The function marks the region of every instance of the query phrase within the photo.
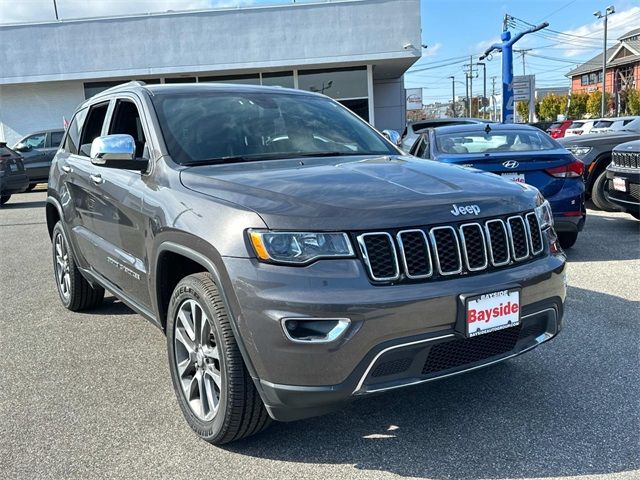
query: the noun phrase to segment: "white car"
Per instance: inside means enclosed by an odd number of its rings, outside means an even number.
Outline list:
[[[601,119],[595,124],[590,133],[599,133],[612,132],[624,129],[627,124],[640,117],[636,116],[630,116],[626,117],[617,117],[605,119]]]
[[[589,119],[587,120],[577,120],[573,122],[565,132],[565,137],[567,137],[585,134],[592,133],[592,129],[593,129],[596,122],[600,121],[600,119]]]

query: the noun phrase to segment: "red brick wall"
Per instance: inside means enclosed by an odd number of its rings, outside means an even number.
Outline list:
[[[582,86],[581,83],[581,75],[578,75],[571,78],[571,89],[572,93],[588,93],[595,90],[602,90],[602,84],[600,83]],[[613,93],[613,69],[608,69],[606,73],[606,91],[612,93]],[[640,89],[640,62],[635,65],[634,71],[635,83],[635,88]]]

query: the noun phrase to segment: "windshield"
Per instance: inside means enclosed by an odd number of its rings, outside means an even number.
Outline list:
[[[341,155],[380,155],[399,154],[377,132],[336,102],[326,97],[267,92],[221,92],[177,94],[158,94],[153,99],[167,147],[174,161],[181,164],[224,163],[310,156]]]
[[[487,153],[508,152],[525,152],[551,150],[562,148],[545,133],[539,130],[501,130],[485,132],[481,131],[446,133],[439,133],[436,129],[436,142],[437,150],[444,153],[451,154]]]

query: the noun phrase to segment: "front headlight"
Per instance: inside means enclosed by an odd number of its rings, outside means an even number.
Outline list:
[[[535,212],[541,229],[543,230],[549,227],[552,227],[554,223],[553,220],[553,216],[551,208],[549,203],[546,199],[542,204],[535,208]]]
[[[582,158],[586,156],[592,149],[592,147],[578,146],[570,146],[566,148],[577,158]]]
[[[320,258],[340,258],[353,257],[354,253],[349,239],[346,233],[323,233],[301,232],[276,232],[264,230],[249,230],[249,238],[257,256],[260,260],[291,264],[305,264]]]

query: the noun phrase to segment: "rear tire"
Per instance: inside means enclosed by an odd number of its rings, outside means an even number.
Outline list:
[[[90,283],[85,279],[75,263],[73,254],[71,248],[60,221],[54,226],[52,237],[52,245],[54,274],[58,291],[62,304],[68,309],[72,311],[81,311],[87,309],[93,308],[102,303],[104,297],[105,291],[102,287],[92,287]]]
[[[201,438],[212,444],[220,445],[256,434],[268,426],[271,421],[253,381],[246,368],[231,328],[230,320],[218,288],[209,273],[198,273],[186,277],[177,284],[169,304],[166,327],[169,365],[174,388],[180,407],[188,424]]]
[[[608,200],[607,191],[607,185],[606,170],[599,174],[594,183],[592,189],[592,200],[595,206],[602,211],[611,212],[621,211],[618,207]]]
[[[11,197],[10,193],[9,195],[4,195],[0,196],[0,205],[4,205]]]
[[[562,248],[566,250],[574,246],[577,240],[578,232],[559,232],[557,234],[559,242]]]

